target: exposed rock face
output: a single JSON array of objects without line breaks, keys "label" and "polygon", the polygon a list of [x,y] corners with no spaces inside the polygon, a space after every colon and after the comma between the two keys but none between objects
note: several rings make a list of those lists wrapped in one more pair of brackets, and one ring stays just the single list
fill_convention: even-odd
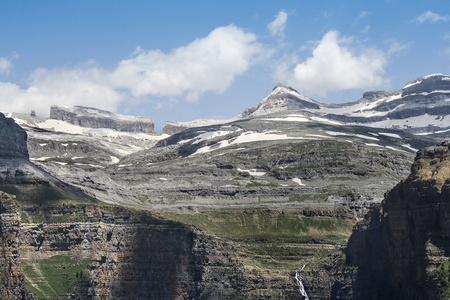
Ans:
[{"label": "exposed rock face", "polygon": [[[20,259],[27,261],[48,258],[57,255],[68,256],[75,260],[92,260],[88,282],[62,298],[75,299],[218,299],[223,294],[234,289],[242,289],[246,283],[231,255],[224,250],[222,244],[184,224],[155,218],[147,212],[134,212],[118,207],[80,205],[78,206],[41,207],[27,207],[21,213],[27,216],[29,221],[39,215],[43,223],[21,223],[19,236],[20,240]],[[57,221],[63,218],[67,221],[62,223]]]},{"label": "exposed rock face", "polygon": [[20,227],[20,220],[17,208],[13,200],[7,195],[0,191],[0,299],[35,299],[25,288],[25,282],[19,258],[20,240],[19,241]]},{"label": "exposed rock face", "polygon": [[50,117],[49,118],[68,122],[72,124],[84,127],[97,128],[108,128],[120,131],[135,132],[154,133],[154,123],[153,119],[145,117],[141,117],[125,116],[94,108],[79,106],[74,106],[70,107],[64,106],[51,106]]},{"label": "exposed rock face", "polygon": [[355,228],[346,251],[347,263],[358,268],[352,287],[354,299],[440,299],[447,286],[444,279],[448,278],[449,274],[438,272],[438,267],[448,262],[450,255],[450,141],[446,140],[434,147],[427,148],[419,151],[411,170],[411,174],[388,193],[379,210],[374,210],[367,216],[366,220]]},{"label": "exposed rock face", "polygon": [[23,129],[15,123],[13,119],[7,118],[0,112],[0,157],[9,158],[21,158],[28,159],[29,156],[27,146],[27,135],[24,129]]}]

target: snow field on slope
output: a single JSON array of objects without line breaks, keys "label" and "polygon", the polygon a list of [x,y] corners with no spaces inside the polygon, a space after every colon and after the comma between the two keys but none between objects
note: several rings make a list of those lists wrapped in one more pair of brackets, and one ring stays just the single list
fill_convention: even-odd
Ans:
[{"label": "snow field on slope", "polygon": [[92,136],[111,137],[131,137],[136,139],[149,140],[160,140],[168,137],[169,135],[165,134],[159,135],[152,135],[144,133],[138,132],[124,132],[106,128],[90,128],[82,127],[68,123],[68,122],[51,119],[49,119],[44,122],[39,123],[38,126],[39,128],[58,132],[62,132],[70,134],[88,135]]},{"label": "snow field on slope", "polygon": [[291,114],[285,117],[269,118],[262,119],[264,120],[269,121],[273,121],[294,122],[309,122],[313,121],[325,123],[329,123],[335,125],[344,125],[340,122],[336,121],[325,118],[313,116],[309,117],[309,118],[303,115],[299,114]]},{"label": "snow field on slope", "polygon": [[190,155],[192,156],[200,154],[206,153],[226,147],[237,144],[249,143],[254,142],[265,141],[282,140],[286,140],[290,139],[295,140],[319,140],[318,138],[308,137],[290,137],[285,134],[275,134],[274,131],[270,131],[259,133],[261,132],[246,131],[248,132],[244,132],[237,137],[233,138],[229,140],[225,140],[221,141],[214,145],[210,146],[206,146],[199,149],[194,153]]}]

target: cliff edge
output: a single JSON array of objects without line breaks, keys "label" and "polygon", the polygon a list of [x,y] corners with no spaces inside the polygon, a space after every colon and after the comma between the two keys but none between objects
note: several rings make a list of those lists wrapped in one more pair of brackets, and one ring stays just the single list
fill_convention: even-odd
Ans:
[{"label": "cliff edge", "polygon": [[345,251],[346,257],[346,264],[357,268],[356,279],[352,282],[353,299],[447,299],[450,291],[449,279],[450,235],[450,140],[447,139],[436,146],[423,149],[418,152],[411,169],[411,174],[386,194],[380,208],[371,212],[364,221],[356,226]]}]

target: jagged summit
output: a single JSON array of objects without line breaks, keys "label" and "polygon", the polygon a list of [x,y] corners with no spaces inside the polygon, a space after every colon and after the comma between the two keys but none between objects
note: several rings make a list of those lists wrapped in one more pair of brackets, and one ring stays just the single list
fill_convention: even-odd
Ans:
[{"label": "jagged summit", "polygon": [[289,110],[316,109],[320,109],[320,104],[312,99],[308,97],[303,95],[297,91],[293,88],[279,83],[273,89],[270,95],[262,100],[258,105],[246,109],[238,118],[250,118],[282,111]]}]

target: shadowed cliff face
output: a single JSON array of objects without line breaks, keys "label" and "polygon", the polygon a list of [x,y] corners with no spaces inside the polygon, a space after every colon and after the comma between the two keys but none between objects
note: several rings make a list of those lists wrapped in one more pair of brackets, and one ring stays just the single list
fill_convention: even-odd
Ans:
[{"label": "shadowed cliff face", "polygon": [[356,278],[352,286],[355,299],[439,299],[447,292],[448,274],[442,272],[447,266],[450,255],[450,141],[446,140],[434,147],[426,148],[418,152],[409,176],[401,182],[388,193],[379,210],[373,210],[366,218],[365,222],[359,224],[354,230],[346,250],[347,264],[357,267]]},{"label": "shadowed cliff face", "polygon": [[[89,205],[68,206],[26,207],[21,212],[21,223],[17,231],[20,242],[20,248],[17,255],[28,269],[25,274],[33,275],[30,269],[39,269],[39,263],[53,257],[67,257],[74,261],[91,261],[89,268],[84,272],[86,278],[64,294],[61,298],[78,299],[202,299],[216,299],[241,284],[237,279],[240,273],[230,256],[220,243],[184,224],[156,218],[148,213],[140,211],[131,211],[125,208]],[[46,280],[51,287],[52,281],[59,280],[50,276],[34,280],[28,275],[29,282],[36,284],[37,293],[45,298],[51,296],[42,287]],[[41,273],[45,273],[41,266]]]},{"label": "shadowed cliff face", "polygon": [[27,135],[24,129],[23,129],[15,123],[13,119],[7,118],[0,112],[0,157],[17,158],[21,158],[28,159],[27,139]]},{"label": "shadowed cliff face", "polygon": [[25,289],[25,283],[19,258],[19,241],[20,223],[16,205],[12,198],[0,191],[0,299],[31,299],[35,298]]}]

